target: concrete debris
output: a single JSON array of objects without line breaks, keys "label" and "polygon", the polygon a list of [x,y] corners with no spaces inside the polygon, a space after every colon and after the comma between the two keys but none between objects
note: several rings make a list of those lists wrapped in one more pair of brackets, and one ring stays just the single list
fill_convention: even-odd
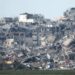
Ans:
[{"label": "concrete debris", "polygon": [[[33,70],[36,69],[41,70],[58,69],[64,70],[65,69],[75,69],[75,8],[71,8],[71,9],[65,12],[64,11],[64,16],[55,21],[53,21],[49,19],[44,18],[42,15],[34,14],[24,13],[19,15],[19,17],[15,18],[5,17],[7,18],[0,18],[0,69],[29,69]],[[2,65],[3,63],[3,67]]]}]

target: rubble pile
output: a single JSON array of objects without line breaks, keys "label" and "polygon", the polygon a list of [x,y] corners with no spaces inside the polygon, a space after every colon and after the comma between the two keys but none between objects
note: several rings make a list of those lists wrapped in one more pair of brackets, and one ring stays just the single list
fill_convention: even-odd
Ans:
[{"label": "rubble pile", "polygon": [[34,69],[43,70],[47,70],[51,69],[53,70],[57,70],[62,69],[60,70],[67,69],[75,69],[75,8],[71,8],[70,10],[65,11],[63,17],[55,21],[53,21],[49,19],[44,18],[42,15],[36,14],[32,14],[26,13],[20,14],[20,16],[16,18],[9,18],[11,17],[1,18],[0,21],[0,69],[19,69],[36,70]]}]

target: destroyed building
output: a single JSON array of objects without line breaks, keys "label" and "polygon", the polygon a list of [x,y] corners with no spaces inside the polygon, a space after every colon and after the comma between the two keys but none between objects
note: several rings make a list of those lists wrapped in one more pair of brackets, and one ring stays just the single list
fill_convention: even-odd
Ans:
[{"label": "destroyed building", "polygon": [[[20,14],[18,17],[13,18],[9,17],[1,18],[0,21],[0,61],[0,65],[3,64],[7,66],[3,66],[3,69],[8,68],[6,67],[13,69],[13,68],[20,69],[22,68],[27,69],[39,69],[43,70],[52,69],[73,69],[75,67],[74,62],[75,64],[75,8],[68,9],[70,10],[65,11],[62,18],[56,21],[53,21],[49,19],[47,19],[43,16],[39,14],[35,14],[25,13]],[[1,69],[1,65],[0,67]]]}]

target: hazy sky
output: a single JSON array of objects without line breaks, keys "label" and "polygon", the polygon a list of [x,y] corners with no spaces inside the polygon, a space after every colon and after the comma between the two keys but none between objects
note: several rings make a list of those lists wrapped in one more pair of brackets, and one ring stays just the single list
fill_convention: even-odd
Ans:
[{"label": "hazy sky", "polygon": [[0,17],[9,16],[17,16],[21,13],[27,12],[32,13],[39,13],[40,15],[40,13],[44,15],[44,16],[48,18],[52,18],[53,16],[53,18],[58,16],[62,16],[64,11],[67,9],[72,8],[70,7],[75,7],[75,0],[0,0]]}]

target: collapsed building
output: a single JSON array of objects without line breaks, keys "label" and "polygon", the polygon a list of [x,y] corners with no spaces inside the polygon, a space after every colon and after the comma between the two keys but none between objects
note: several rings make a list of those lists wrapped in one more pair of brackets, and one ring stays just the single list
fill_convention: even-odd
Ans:
[{"label": "collapsed building", "polygon": [[[75,30],[75,8],[71,8],[71,9],[64,12],[64,16],[60,19],[56,21],[52,21],[49,19],[43,18],[45,17],[39,14],[35,14],[23,13],[18,16],[20,17],[12,18],[8,17],[0,19],[0,57],[1,55],[0,60],[3,62],[0,62],[0,65],[4,64],[6,67],[20,69],[20,68],[29,69],[45,69],[43,70],[52,69],[73,69],[75,67],[74,63],[75,63],[75,32],[74,34]],[[4,70],[5,68],[5,66],[4,65],[3,68]]]}]

